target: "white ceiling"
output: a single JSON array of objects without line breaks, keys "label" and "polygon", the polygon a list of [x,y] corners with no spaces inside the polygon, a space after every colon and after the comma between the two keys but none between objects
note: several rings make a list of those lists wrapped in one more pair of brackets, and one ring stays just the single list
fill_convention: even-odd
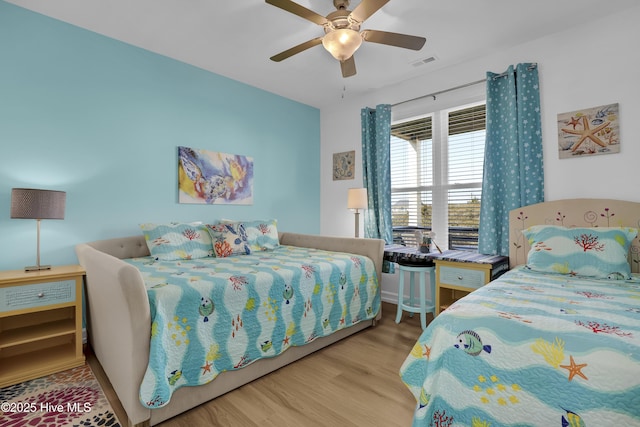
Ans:
[{"label": "white ceiling", "polygon": [[[432,0],[391,0],[363,24],[361,28],[396,32],[426,37],[427,41],[421,51],[416,51],[365,42],[355,54],[357,75],[346,79],[342,78],[339,63],[320,45],[278,63],[268,60],[275,54],[323,34],[322,27],[259,0],[6,0],[11,3],[107,36],[248,84],[309,105],[321,108],[334,102],[346,87],[351,96],[390,85],[481,56],[487,55],[573,26],[584,25],[600,17],[637,6],[637,0]],[[335,10],[332,0],[298,0],[299,4],[324,16]],[[434,56],[436,61],[419,66],[411,65],[415,61]],[[362,0],[352,0],[349,10],[353,10]],[[568,53],[574,48],[567,46]]]}]

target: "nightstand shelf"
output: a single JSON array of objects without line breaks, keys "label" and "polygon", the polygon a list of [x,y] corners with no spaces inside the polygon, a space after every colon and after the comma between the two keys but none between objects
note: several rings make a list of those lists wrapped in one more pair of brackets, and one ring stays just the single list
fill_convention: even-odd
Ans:
[{"label": "nightstand shelf", "polygon": [[67,320],[62,320],[54,321],[42,324],[35,328],[28,326],[5,331],[2,335],[0,341],[0,349],[7,348],[45,339],[50,338],[67,335],[71,335],[75,334],[75,323],[72,318]]},{"label": "nightstand shelf", "polygon": [[440,292],[436,291],[438,295],[438,306],[436,310],[437,314],[445,310],[452,304],[461,298],[469,294],[471,290],[464,288],[457,288],[450,286],[441,287]]},{"label": "nightstand shelf", "polygon": [[0,272],[0,387],[3,387],[78,366],[84,364],[84,356],[82,352],[82,307],[81,300],[84,272],[80,266],[63,266],[37,272],[11,271]]},{"label": "nightstand shelf", "polygon": [[80,362],[76,362],[75,351],[69,343],[65,343],[50,347],[46,347],[46,351],[33,351],[9,357],[3,357],[0,367],[0,378],[2,378],[1,387],[22,382],[27,380],[41,377],[56,372],[72,368],[84,364],[84,359]]},{"label": "nightstand shelf", "polygon": [[446,251],[441,254],[432,254],[436,267],[436,315],[447,308],[456,301],[483,286],[503,273],[508,270],[508,257],[484,255],[467,251]]}]

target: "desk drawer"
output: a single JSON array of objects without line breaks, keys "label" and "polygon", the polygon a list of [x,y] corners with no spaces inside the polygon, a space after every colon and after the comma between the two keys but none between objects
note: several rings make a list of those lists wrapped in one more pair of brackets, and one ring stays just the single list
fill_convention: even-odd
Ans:
[{"label": "desk drawer", "polygon": [[0,311],[11,311],[28,308],[39,307],[57,304],[68,303],[75,301],[75,290],[76,280],[64,280],[60,281],[0,288]]},{"label": "desk drawer", "polygon": [[445,266],[441,266],[439,270],[439,282],[442,284],[446,284],[476,289],[481,287],[486,284],[485,279],[485,272],[482,270],[476,270]]}]

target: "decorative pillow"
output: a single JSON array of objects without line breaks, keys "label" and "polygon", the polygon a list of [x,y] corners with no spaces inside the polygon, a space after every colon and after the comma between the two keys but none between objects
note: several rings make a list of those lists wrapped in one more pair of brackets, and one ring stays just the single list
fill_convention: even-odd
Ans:
[{"label": "decorative pillow", "polygon": [[639,231],[634,228],[570,228],[546,225],[537,225],[522,231],[524,235],[528,240],[531,247],[528,255],[527,266],[534,271],[549,272],[586,276],[598,278],[625,279],[630,278],[630,267],[628,257],[630,244]]},{"label": "decorative pillow", "polygon": [[250,254],[251,252],[247,239],[246,233],[242,224],[238,223],[222,223],[220,224],[210,224],[206,226],[211,238],[214,252],[216,257],[225,257]]},{"label": "decorative pillow", "polygon": [[211,238],[204,225],[199,223],[176,223],[162,224],[147,223],[139,225],[142,230],[151,255],[159,260],[179,260],[194,259],[208,257],[213,255],[212,243]]},{"label": "decorative pillow", "polygon": [[277,226],[277,219],[248,221],[236,221],[225,219],[221,219],[220,223],[242,224],[246,233],[247,239],[250,249],[252,252],[272,250],[279,246],[279,240]]},{"label": "decorative pillow", "polygon": [[277,227],[277,220],[273,219],[263,221],[251,221],[242,223],[244,226],[251,251],[263,251],[276,249],[279,245],[279,241]]}]

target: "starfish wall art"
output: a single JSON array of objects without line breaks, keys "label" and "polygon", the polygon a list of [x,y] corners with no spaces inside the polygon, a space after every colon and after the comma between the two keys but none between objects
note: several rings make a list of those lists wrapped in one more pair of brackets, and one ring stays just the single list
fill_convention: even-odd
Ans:
[{"label": "starfish wall art", "polygon": [[558,114],[558,143],[559,159],[568,158],[578,156],[619,153],[620,149],[619,128],[619,108],[617,103]]}]

